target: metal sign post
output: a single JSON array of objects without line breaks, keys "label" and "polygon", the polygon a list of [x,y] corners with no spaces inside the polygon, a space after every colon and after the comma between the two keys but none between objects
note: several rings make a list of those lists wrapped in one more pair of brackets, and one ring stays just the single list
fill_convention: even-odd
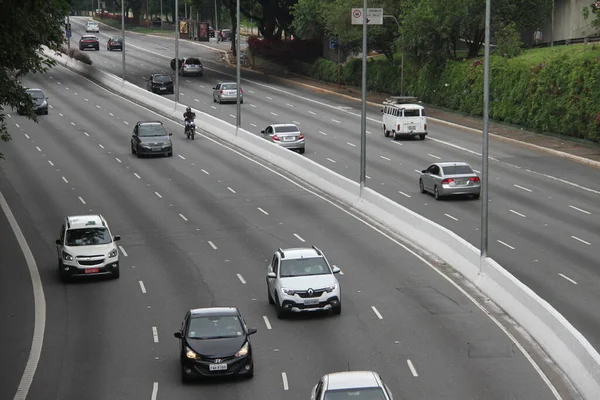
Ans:
[{"label": "metal sign post", "polygon": [[122,24],[121,28],[122,46],[122,78],[124,82],[126,78],[126,56],[125,58],[126,51],[125,28],[125,1],[123,0],[121,2],[121,12],[122,16],[121,20]]},{"label": "metal sign post", "polygon": [[236,102],[237,106],[236,123],[236,137],[238,131],[241,127],[241,105],[240,101],[241,83],[241,68],[240,64],[241,60],[240,53],[240,0],[237,0],[237,10],[236,33],[236,38],[235,36],[236,44],[236,87],[237,91]]},{"label": "metal sign post", "polygon": [[178,0],[175,0],[175,25],[176,29],[175,46],[175,102],[178,103],[179,101],[179,67],[180,69],[179,62],[179,47],[180,27],[179,16],[178,18],[179,12],[179,4]]},{"label": "metal sign post", "polygon": [[482,197],[481,218],[481,238],[480,261],[480,273],[483,266],[484,259],[487,257],[488,251],[488,173],[489,161],[488,157],[489,139],[489,95],[490,73],[490,31],[491,9],[491,0],[486,0],[485,39],[484,81],[483,116],[483,128],[481,184]]}]

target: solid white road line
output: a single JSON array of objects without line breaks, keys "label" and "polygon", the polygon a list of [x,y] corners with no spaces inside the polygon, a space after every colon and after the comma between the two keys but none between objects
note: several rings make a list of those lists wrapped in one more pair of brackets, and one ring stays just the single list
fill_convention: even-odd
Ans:
[{"label": "solid white road line", "polygon": [[259,206],[257,209],[263,213],[263,214],[268,215],[270,214],[261,208]]},{"label": "solid white road line", "polygon": [[441,157],[431,154],[427,154],[431,157],[437,159],[441,159]]},{"label": "solid white road line", "polygon": [[380,158],[385,159],[383,160],[391,161],[391,159],[384,156],[380,156]]},{"label": "solid white road line", "polygon": [[288,391],[289,389],[287,374],[284,372],[282,372],[282,378],[284,391]]},{"label": "solid white road line", "polygon": [[242,275],[238,273],[237,276],[239,280],[240,280],[242,284],[246,284],[246,282],[242,276]]},{"label": "solid white road line", "polygon": [[210,175],[210,173],[203,169],[200,170],[207,175]]},{"label": "solid white road line", "polygon": [[120,245],[118,246],[121,253],[123,253],[123,254],[126,258],[128,255],[124,248]]},{"label": "solid white road line", "polygon": [[575,236],[572,236],[570,237],[578,241],[587,245],[591,245],[592,244],[582,239]]},{"label": "solid white road line", "polygon": [[302,237],[295,233],[293,235],[299,240],[302,242],[306,242]]},{"label": "solid white road line", "polygon": [[152,328],[154,343],[158,343],[159,341],[157,329],[154,325]]},{"label": "solid white road line", "polygon": [[569,205],[569,207],[576,210],[586,214],[590,215],[591,213],[587,211],[571,205]]},{"label": "solid white road line", "polygon": [[410,359],[407,359],[407,363],[409,368],[411,372],[414,377],[418,377],[418,374],[415,367]]},{"label": "solid white road line", "polygon": [[99,144],[99,148],[100,147],[104,149],[104,146],[101,144]]},{"label": "solid white road line", "polygon": [[227,187],[228,190],[233,193],[236,193],[236,191],[230,187]]},{"label": "solid white road line", "polygon": [[119,163],[123,163],[122,162],[119,158],[115,158],[117,162],[118,161]]},{"label": "solid white road line", "polygon": [[145,286],[143,282],[143,281],[140,280],[139,282],[140,288],[143,294],[147,294]]},{"label": "solid white road line", "polygon": [[185,160],[185,157],[179,154],[178,153],[178,157],[184,160]]},{"label": "solid white road line", "polygon": [[41,151],[40,147],[36,146],[36,148],[40,153]]},{"label": "solid white road line", "polygon": [[155,192],[155,195],[160,198],[164,197],[157,192]]},{"label": "solid white road line", "polygon": [[497,240],[497,242],[513,250],[516,248],[500,240]]},{"label": "solid white road line", "polygon": [[372,309],[378,318],[381,320],[384,318],[382,316],[375,306],[371,306]]},{"label": "solid white road line", "polygon": [[268,330],[271,330],[272,328],[272,327],[269,320],[267,316],[263,316],[263,319]]},{"label": "solid white road line", "polygon": [[559,273],[557,274],[561,276],[561,277],[574,284],[577,285],[578,283],[574,280],[561,273]]},{"label": "solid white road line", "polygon": [[46,305],[42,282],[36,262],[31,250],[11,210],[2,193],[0,191],[0,207],[3,211],[9,223],[18,242],[25,259],[29,272],[33,290],[34,304],[34,328],[32,341],[26,365],[13,400],[25,400],[34,379],[35,373],[39,362],[43,344],[46,319]]},{"label": "solid white road line", "polygon": [[446,213],[444,215],[451,219],[456,220],[454,221],[458,221],[458,219],[454,217],[453,216]]},{"label": "solid white road line", "polygon": [[136,173],[133,174],[139,179],[141,179],[141,177]]},{"label": "solid white road line", "polygon": [[215,250],[217,250],[218,249],[216,245],[211,241],[209,239],[208,244]]},{"label": "solid white road line", "polygon": [[81,202],[81,203],[85,205],[86,203],[82,197],[78,197],[78,198]]},{"label": "solid white road line", "polygon": [[512,213],[524,218],[527,216],[523,214],[518,212],[511,209],[509,211]]},{"label": "solid white road line", "polygon": [[328,134],[322,131],[318,131],[319,133],[323,135],[327,135]]},{"label": "solid white road line", "polygon": [[519,185],[513,184],[513,186],[525,191],[530,192],[532,192],[532,190],[521,186]]},{"label": "solid white road line", "polygon": [[68,184],[69,183],[67,179],[63,176],[62,178],[64,182]]},{"label": "solid white road line", "polygon": [[353,147],[356,147],[356,145],[350,142],[347,142],[345,143]]},{"label": "solid white road line", "polygon": [[330,158],[326,158],[327,160],[333,163],[336,163],[336,161]]},{"label": "solid white road line", "polygon": [[188,220],[184,215],[180,213],[179,215],[183,220],[187,222]]},{"label": "solid white road line", "polygon": [[412,197],[411,196],[401,191],[399,191],[397,192],[408,198]]},{"label": "solid white road line", "polygon": [[153,382],[153,387],[151,396],[151,400],[157,400],[158,392],[158,382]]},{"label": "solid white road line", "polygon": [[53,162],[50,160],[48,160],[48,163],[52,166],[54,166]]}]

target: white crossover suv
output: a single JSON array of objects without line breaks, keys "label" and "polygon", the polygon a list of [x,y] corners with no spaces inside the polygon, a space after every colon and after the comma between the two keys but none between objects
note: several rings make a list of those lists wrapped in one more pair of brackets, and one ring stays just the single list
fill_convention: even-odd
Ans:
[{"label": "white crossover suv", "polygon": [[59,237],[56,241],[59,273],[63,281],[67,281],[72,277],[94,275],[108,275],[114,278],[119,278],[119,252],[115,242],[121,239],[118,235],[113,236],[103,215],[80,215],[66,217],[62,226]]},{"label": "white crossover suv", "polygon": [[340,269],[336,267],[331,267],[324,254],[314,246],[310,248],[298,248],[278,249],[275,253],[267,268],[267,278],[268,300],[270,304],[275,304],[278,319],[282,319],[290,312],[330,310],[337,315],[341,314],[341,295],[340,286],[335,274],[339,273]]}]

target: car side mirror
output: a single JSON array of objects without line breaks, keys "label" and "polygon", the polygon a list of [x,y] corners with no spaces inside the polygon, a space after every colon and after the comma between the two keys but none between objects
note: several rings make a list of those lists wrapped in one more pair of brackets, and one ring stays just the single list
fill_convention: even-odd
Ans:
[{"label": "car side mirror", "polygon": [[261,134],[265,134],[265,130],[261,130]]},{"label": "car side mirror", "polygon": [[276,278],[276,274],[273,272],[269,272],[267,275],[268,278]]},{"label": "car side mirror", "polygon": [[337,274],[341,272],[341,269],[339,267],[335,266],[332,268],[332,272],[335,274]]},{"label": "car side mirror", "polygon": [[251,335],[257,333],[257,329],[255,328],[249,328],[248,331],[248,335]]},{"label": "car side mirror", "polygon": [[60,239],[56,239],[55,243],[58,245],[62,244],[62,240]]},{"label": "car side mirror", "polygon": [[174,133],[169,133],[168,136],[172,136],[173,134]]},{"label": "car side mirror", "polygon": [[216,86],[211,89],[215,90],[218,89],[216,87]]},{"label": "car side mirror", "polygon": [[49,100],[49,97],[44,98],[47,100]]},{"label": "car side mirror", "polygon": [[427,170],[423,170],[420,172],[424,173],[427,173]]},{"label": "car side mirror", "polygon": [[121,240],[121,236],[119,235],[114,235],[113,240],[115,241],[119,241]]},{"label": "car side mirror", "polygon": [[381,111],[381,114],[385,113],[384,112],[383,108]]},{"label": "car side mirror", "polygon": [[137,136],[134,134],[132,134],[132,137],[135,138]]},{"label": "car side mirror", "polygon": [[180,339],[182,339],[182,333],[179,331],[178,331],[174,333],[174,337]]}]

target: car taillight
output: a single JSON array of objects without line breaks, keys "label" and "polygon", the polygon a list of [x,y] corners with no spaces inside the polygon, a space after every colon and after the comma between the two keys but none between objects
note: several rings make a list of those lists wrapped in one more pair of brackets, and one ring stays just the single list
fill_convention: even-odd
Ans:
[{"label": "car taillight", "polygon": [[223,94],[223,90],[221,88],[220,93],[221,94]]},{"label": "car taillight", "polygon": [[243,94],[243,89],[240,89],[240,94]]},{"label": "car taillight", "polygon": [[470,181],[476,182],[480,182],[480,178],[478,177],[472,177],[471,176]]},{"label": "car taillight", "polygon": [[397,131],[400,131],[401,130],[401,126],[399,123],[397,126]]},{"label": "car taillight", "polygon": [[451,178],[447,178],[443,180],[442,183],[443,184],[448,184],[455,181],[454,180],[454,179]]},{"label": "car taillight", "polygon": [[427,131],[427,124],[424,124],[424,131]]},{"label": "car taillight", "polygon": [[275,134],[272,136],[273,140],[279,141],[281,139]]},{"label": "car taillight", "polygon": [[298,139],[303,139],[305,137],[304,134],[300,133]]}]

